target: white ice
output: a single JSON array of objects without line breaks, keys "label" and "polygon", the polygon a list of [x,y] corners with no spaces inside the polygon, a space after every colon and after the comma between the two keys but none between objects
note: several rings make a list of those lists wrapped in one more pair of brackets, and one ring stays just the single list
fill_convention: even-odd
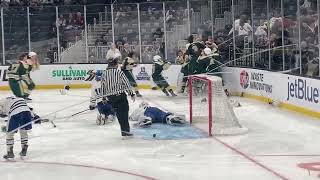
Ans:
[{"label": "white ice", "polygon": [[[33,101],[31,105],[40,116],[54,118],[57,127],[53,128],[50,123],[36,124],[30,134],[28,158],[24,160],[17,158],[17,162],[0,161],[0,180],[15,180],[19,179],[34,180],[55,180],[69,179],[84,180],[91,179],[96,180],[105,179],[139,179],[190,180],[219,179],[228,180],[239,179],[252,180],[291,179],[303,180],[310,179],[318,179],[319,172],[303,170],[296,165],[302,163],[320,162],[320,121],[292,112],[287,111],[259,102],[242,98],[237,98],[243,106],[234,110],[243,125],[250,129],[247,135],[185,140],[144,140],[138,137],[128,140],[121,140],[119,126],[117,122],[110,123],[104,126],[95,125],[96,112],[92,111],[70,118],[63,118],[79,111],[88,109],[90,90],[72,90],[66,95],[60,95],[59,90],[48,90],[46,91],[35,91],[32,95]],[[187,97],[168,98],[158,91],[145,90],[141,92],[146,100],[153,104],[174,112],[188,114]],[[0,152],[6,154],[5,133],[0,133]],[[17,157],[20,150],[19,134],[16,134],[15,153]],[[133,103],[129,98],[131,110],[143,100],[139,99]],[[4,98],[12,93],[1,91],[0,98]]]}]

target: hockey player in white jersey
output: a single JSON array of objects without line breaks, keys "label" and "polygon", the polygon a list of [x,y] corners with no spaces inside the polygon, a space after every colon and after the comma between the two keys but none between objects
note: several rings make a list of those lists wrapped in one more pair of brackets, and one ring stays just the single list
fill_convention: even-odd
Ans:
[{"label": "hockey player in white jersey", "polygon": [[173,125],[182,125],[188,122],[184,119],[186,119],[184,115],[176,115],[170,112],[166,112],[156,107],[149,106],[149,104],[145,102],[142,102],[136,110],[135,109],[131,115],[130,114],[129,120],[138,122],[135,124],[141,127],[149,127],[151,124],[156,123],[166,124]]},{"label": "hockey player in white jersey", "polygon": [[94,110],[97,106],[98,112],[98,113],[96,121],[97,125],[103,125],[105,124],[107,120],[112,121],[114,121],[115,117],[115,112],[110,103],[108,103],[106,97],[102,97],[101,94],[101,85],[100,80],[101,82],[102,71],[100,71],[98,70],[95,74],[95,79],[93,82],[91,90],[90,104],[89,108],[90,110]]},{"label": "hockey player in white jersey", "polygon": [[28,133],[27,131],[32,129],[32,121],[35,121],[40,116],[35,116],[32,112],[30,108],[28,106],[25,100],[26,99],[15,97],[9,97],[4,99],[0,100],[0,114],[5,115],[7,115],[9,118],[7,125],[6,136],[7,154],[2,157],[5,159],[11,159],[15,157],[14,152],[13,154],[14,140],[14,134],[19,130],[20,134],[21,142],[22,149],[19,156],[23,157],[27,155],[28,143]]}]

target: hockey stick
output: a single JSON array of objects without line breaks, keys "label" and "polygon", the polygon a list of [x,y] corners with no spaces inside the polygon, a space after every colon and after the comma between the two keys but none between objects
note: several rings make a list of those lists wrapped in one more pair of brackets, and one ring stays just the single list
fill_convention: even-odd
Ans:
[{"label": "hockey stick", "polygon": [[90,111],[90,109],[85,109],[87,110],[83,110],[79,112],[73,114],[69,117],[72,117],[85,112]]},{"label": "hockey stick", "polygon": [[[82,104],[88,102],[88,100],[84,101],[83,101],[79,103],[68,106],[62,109],[60,109],[58,110],[43,116],[43,117],[47,117],[51,115],[56,114],[58,112],[65,111],[63,110],[69,109],[71,108]],[[30,121],[30,122],[18,127],[15,129],[9,132],[10,133],[14,132],[31,124],[35,122],[36,121],[38,121],[38,119],[34,120]],[[51,120],[49,120],[53,126],[54,128],[56,127],[55,123]],[[6,136],[1,136],[0,139],[4,138],[7,136],[5,135]]]}]

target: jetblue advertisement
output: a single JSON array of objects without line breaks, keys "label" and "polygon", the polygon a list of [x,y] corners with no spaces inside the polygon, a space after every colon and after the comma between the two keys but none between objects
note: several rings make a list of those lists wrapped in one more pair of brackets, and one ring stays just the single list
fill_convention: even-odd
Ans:
[{"label": "jetblue advertisement", "polygon": [[320,80],[302,77],[280,73],[246,68],[236,68],[228,67],[223,69],[226,73],[223,74],[225,84],[230,92],[237,93],[242,93],[242,92],[279,101],[286,104],[295,106],[310,110],[316,112],[320,112]]}]

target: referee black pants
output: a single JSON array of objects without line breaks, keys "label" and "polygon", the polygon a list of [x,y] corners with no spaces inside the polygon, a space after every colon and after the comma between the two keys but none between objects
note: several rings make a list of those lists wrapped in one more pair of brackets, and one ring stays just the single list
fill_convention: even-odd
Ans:
[{"label": "referee black pants", "polygon": [[117,118],[120,125],[122,137],[123,136],[130,132],[130,128],[128,120],[129,108],[128,99],[127,101],[127,96],[125,93],[121,93],[123,94],[117,95],[108,96],[108,99],[111,104],[113,107],[116,113]]}]

